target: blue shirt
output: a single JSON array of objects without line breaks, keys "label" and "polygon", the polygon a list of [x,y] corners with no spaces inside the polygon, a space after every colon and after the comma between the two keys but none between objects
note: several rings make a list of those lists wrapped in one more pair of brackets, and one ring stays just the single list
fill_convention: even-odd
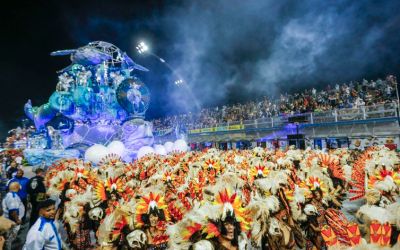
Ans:
[{"label": "blue shirt", "polygon": [[17,182],[19,183],[21,188],[20,189],[17,194],[22,199],[20,200],[25,200],[27,197],[27,192],[29,179],[25,177],[17,178],[19,177],[12,177],[14,178],[10,179],[7,185],[9,189],[9,185],[13,182]]}]

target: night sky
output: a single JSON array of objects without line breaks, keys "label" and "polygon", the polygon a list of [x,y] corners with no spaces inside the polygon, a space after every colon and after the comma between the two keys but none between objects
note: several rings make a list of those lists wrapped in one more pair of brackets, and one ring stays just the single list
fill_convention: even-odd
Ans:
[{"label": "night sky", "polygon": [[[246,1],[234,0],[214,1],[210,0],[194,1],[113,1],[109,0],[87,1],[13,1],[1,7],[1,36],[2,56],[0,71],[1,94],[0,117],[0,139],[24,117],[23,106],[29,98],[35,107],[46,103],[57,83],[56,71],[69,65],[69,57],[52,57],[48,54],[54,50],[78,48],[92,41],[101,40],[110,42],[129,54],[137,63],[149,68],[151,72],[137,74],[147,85],[153,95],[146,119],[196,109],[196,102],[202,106],[209,106],[246,101],[265,95],[277,95],[282,92],[289,92],[314,86],[321,88],[329,84],[348,82],[353,80],[374,79],[390,74],[400,75],[400,1],[326,1],[268,0]],[[173,84],[175,77],[164,65],[151,56],[139,55],[135,50],[136,44],[142,40],[146,41],[154,53],[163,58],[183,77],[189,88],[178,87]]]}]

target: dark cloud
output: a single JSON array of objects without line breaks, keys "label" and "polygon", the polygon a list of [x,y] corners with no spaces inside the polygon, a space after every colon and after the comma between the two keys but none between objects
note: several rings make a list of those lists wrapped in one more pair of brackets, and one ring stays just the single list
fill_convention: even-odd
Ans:
[{"label": "dark cloud", "polygon": [[167,28],[176,38],[173,52],[180,55],[174,63],[204,104],[216,104],[228,101],[247,100],[263,94],[274,94],[306,87],[361,79],[365,77],[381,77],[389,73],[397,73],[399,69],[399,36],[395,34],[399,29],[399,18],[396,10],[400,7],[400,2],[396,1],[299,1],[233,1],[190,1],[184,6],[171,8],[165,17]]}]

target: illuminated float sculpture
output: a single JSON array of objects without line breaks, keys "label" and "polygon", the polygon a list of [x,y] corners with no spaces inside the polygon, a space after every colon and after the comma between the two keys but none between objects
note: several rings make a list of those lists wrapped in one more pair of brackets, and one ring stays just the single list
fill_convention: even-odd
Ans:
[{"label": "illuminated float sculpture", "polygon": [[[143,146],[151,146],[154,140],[152,132],[152,126],[150,122],[144,120],[145,113],[148,108],[150,99],[150,92],[144,83],[131,73],[135,70],[148,71],[145,67],[138,65],[124,52],[112,44],[97,40],[77,49],[56,51],[51,53],[52,56],[60,56],[69,55],[72,63],[71,65],[57,72],[59,79],[55,90],[50,97],[48,102],[38,107],[33,107],[30,99],[25,105],[24,109],[26,114],[33,122],[37,132],[31,136],[25,154],[32,164],[37,164],[44,160],[48,162],[56,158],[81,155],[87,148],[97,144],[106,145],[114,141],[122,141],[125,147],[125,159],[135,158],[138,150]],[[45,160],[42,155],[47,155]]]}]

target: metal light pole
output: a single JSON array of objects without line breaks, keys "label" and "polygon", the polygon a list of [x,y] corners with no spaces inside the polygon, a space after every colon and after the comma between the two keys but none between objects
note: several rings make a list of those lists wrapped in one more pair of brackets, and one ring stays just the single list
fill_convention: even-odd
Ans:
[{"label": "metal light pole", "polygon": [[181,76],[166,62],[166,60],[153,53],[150,51],[148,46],[142,41],[136,47],[136,48],[140,55],[141,54],[148,54],[154,57],[166,66],[175,76],[178,80],[183,81]]},{"label": "metal light pole", "polygon": [[178,86],[183,86],[191,97],[197,109],[200,110],[200,105],[199,103],[193,94],[191,90],[180,75],[171,66],[166,60],[151,52],[148,45],[142,41],[136,47],[137,51],[141,54],[148,54],[154,57],[166,66],[172,73],[176,78],[174,84]]}]

